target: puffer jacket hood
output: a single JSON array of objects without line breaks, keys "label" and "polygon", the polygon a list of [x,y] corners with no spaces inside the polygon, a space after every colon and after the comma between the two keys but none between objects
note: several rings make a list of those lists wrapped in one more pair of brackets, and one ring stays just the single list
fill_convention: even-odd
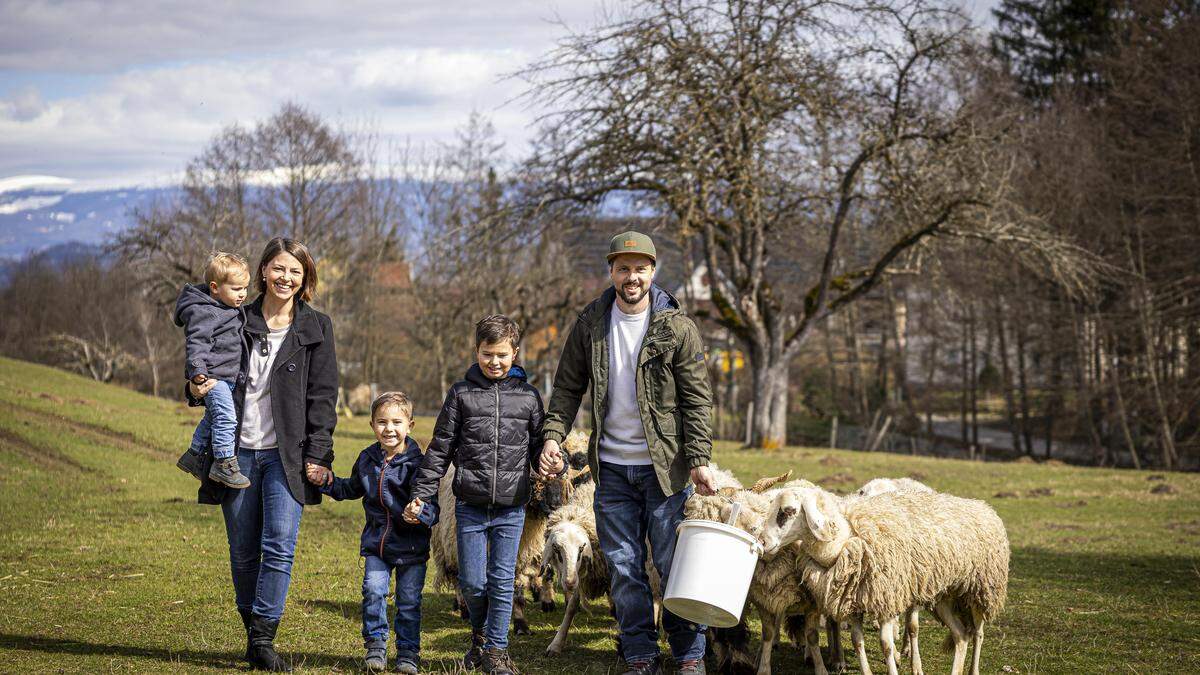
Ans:
[{"label": "puffer jacket hood", "polygon": [[331,486],[322,487],[321,491],[336,500],[361,499],[366,517],[360,540],[360,555],[378,557],[393,565],[411,564],[427,560],[429,555],[430,529],[438,520],[440,512],[436,496],[425,500],[419,517],[420,524],[412,525],[403,520],[404,509],[413,497],[410,492],[423,456],[418,445],[410,436],[406,441],[406,450],[387,461],[380,443],[375,443],[361,451],[349,478],[336,478]]},{"label": "puffer jacket hood", "polygon": [[413,493],[423,500],[437,494],[438,484],[451,462],[456,467],[453,490],[458,499],[476,506],[513,506],[526,504],[530,496],[530,472],[540,458],[544,412],[541,398],[536,388],[526,382],[525,370],[515,365],[503,379],[491,381],[475,363],[466,373],[463,380],[452,386],[448,393],[435,427],[433,439],[426,454]]}]

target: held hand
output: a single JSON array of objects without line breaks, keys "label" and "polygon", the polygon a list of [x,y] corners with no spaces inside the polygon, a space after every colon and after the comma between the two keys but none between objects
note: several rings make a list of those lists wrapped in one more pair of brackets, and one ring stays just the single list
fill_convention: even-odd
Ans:
[{"label": "held hand", "polygon": [[556,441],[550,440],[545,441],[539,462],[539,471],[544,477],[549,478],[557,475],[562,471],[564,464],[563,454],[559,445]]},{"label": "held hand", "polygon": [[326,486],[332,484],[333,480],[333,472],[328,468],[312,463],[306,463],[306,476],[310,483],[319,486]]},{"label": "held hand", "polygon": [[197,399],[203,399],[206,394],[216,385],[217,380],[210,378],[203,383],[198,385],[193,382],[189,381],[188,386],[189,391],[192,396]]},{"label": "held hand", "polygon": [[417,524],[420,522],[418,517],[423,507],[423,502],[419,499],[414,498],[406,507],[403,513],[403,519],[410,524]]},{"label": "held hand", "polygon": [[705,496],[711,496],[716,494],[717,492],[713,484],[713,477],[711,472],[707,466],[700,466],[691,469],[690,474],[691,480],[695,487],[696,493]]}]

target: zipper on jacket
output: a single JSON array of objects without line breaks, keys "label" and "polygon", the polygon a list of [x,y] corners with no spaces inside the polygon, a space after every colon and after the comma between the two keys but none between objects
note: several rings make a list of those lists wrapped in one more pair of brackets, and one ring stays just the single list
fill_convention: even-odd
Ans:
[{"label": "zipper on jacket", "polygon": [[384,511],[385,515],[385,527],[380,538],[379,549],[379,558],[384,559],[384,546],[390,523],[390,511],[388,510],[384,501],[384,493],[383,489],[384,477],[385,472],[388,465],[388,461],[385,457],[380,473],[378,485],[379,499],[380,504]]},{"label": "zipper on jacket", "polygon": [[500,402],[499,389],[500,383],[498,381],[494,383],[495,399],[495,422],[493,452],[493,463],[491,501],[494,506],[496,503],[497,482],[498,470],[498,440],[500,425]]}]

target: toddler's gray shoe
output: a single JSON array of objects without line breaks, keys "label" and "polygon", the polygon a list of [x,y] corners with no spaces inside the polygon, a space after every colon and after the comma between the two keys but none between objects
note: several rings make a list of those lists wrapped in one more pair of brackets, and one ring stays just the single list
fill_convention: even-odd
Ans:
[{"label": "toddler's gray shoe", "polygon": [[240,489],[248,488],[251,483],[240,471],[236,457],[228,457],[230,458],[214,459],[213,463],[208,475],[210,479],[231,488]]}]

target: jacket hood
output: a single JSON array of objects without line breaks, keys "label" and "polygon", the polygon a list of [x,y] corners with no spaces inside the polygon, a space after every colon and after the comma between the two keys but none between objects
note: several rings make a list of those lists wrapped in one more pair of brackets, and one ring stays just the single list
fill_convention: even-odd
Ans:
[{"label": "jacket hood", "polygon": [[[477,363],[471,365],[463,378],[473,384],[484,387],[491,387],[495,381],[487,377]],[[513,365],[506,376],[502,383],[512,379],[523,381],[527,381],[527,374],[520,365]]]},{"label": "jacket hood", "polygon": [[181,326],[186,325],[185,313],[194,307],[204,305],[222,309],[231,309],[212,296],[211,296],[207,287],[200,284],[186,284],[177,300],[174,317],[175,324]]}]

